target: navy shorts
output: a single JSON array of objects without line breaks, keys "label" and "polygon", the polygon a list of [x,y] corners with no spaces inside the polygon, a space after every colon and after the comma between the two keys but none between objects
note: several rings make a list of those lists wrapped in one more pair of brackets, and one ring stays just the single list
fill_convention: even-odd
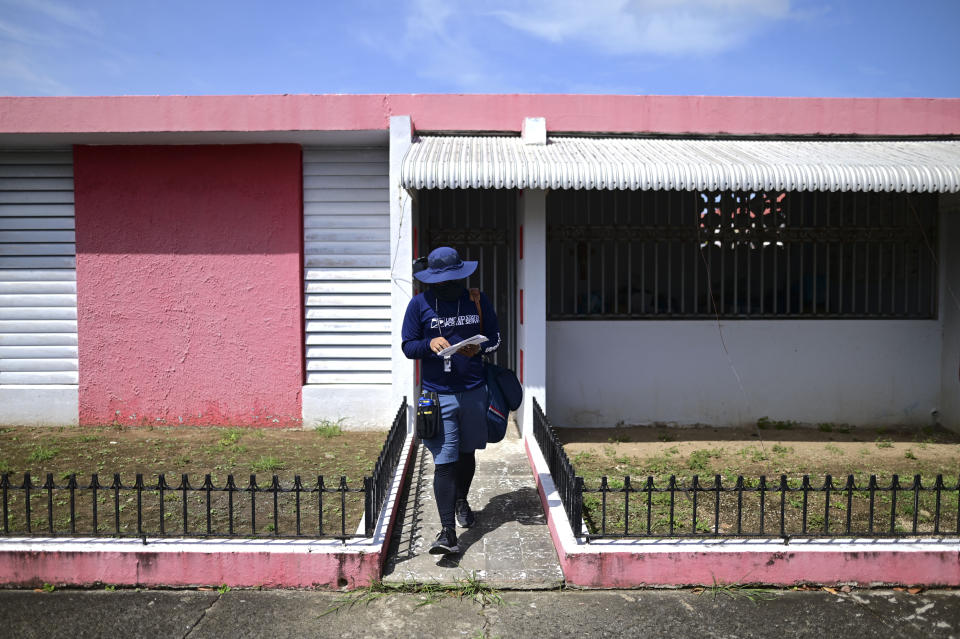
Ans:
[{"label": "navy shorts", "polygon": [[486,411],[487,407],[487,392],[485,384],[477,388],[460,393],[448,394],[438,394],[441,410],[443,430],[437,437],[422,440],[424,444],[433,455],[435,464],[442,464],[456,462],[461,451],[468,452],[485,448],[487,441]]}]

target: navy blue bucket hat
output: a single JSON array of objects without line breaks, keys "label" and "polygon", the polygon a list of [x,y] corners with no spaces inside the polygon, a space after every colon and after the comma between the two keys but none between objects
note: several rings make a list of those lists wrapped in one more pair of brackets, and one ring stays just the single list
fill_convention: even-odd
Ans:
[{"label": "navy blue bucket hat", "polygon": [[478,261],[463,261],[455,249],[448,247],[438,247],[431,252],[427,259],[427,268],[413,274],[419,281],[429,284],[434,284],[447,281],[467,278],[477,269]]}]

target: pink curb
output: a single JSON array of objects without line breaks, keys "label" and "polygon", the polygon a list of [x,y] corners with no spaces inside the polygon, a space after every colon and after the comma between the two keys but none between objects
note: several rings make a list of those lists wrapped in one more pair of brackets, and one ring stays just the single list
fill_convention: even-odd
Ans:
[{"label": "pink curb", "polygon": [[786,586],[808,583],[828,585],[851,584],[865,586],[916,584],[930,586],[960,586],[960,539],[925,540],[915,539],[816,539],[792,540],[788,545],[779,540],[606,540],[589,543],[574,536],[545,460],[534,438],[525,437],[525,446],[564,576],[569,585],[593,588],[668,587],[722,584],[755,584]]},{"label": "pink curb", "polygon": [[45,583],[76,586],[91,586],[99,584],[152,587],[158,586],[183,587],[227,585],[233,587],[352,589],[368,585],[379,579],[412,455],[414,439],[409,434],[389,494],[381,512],[372,538],[352,540],[344,544],[334,540],[146,539],[76,538],[68,539],[11,538],[0,541],[0,584],[7,587],[36,587]]}]

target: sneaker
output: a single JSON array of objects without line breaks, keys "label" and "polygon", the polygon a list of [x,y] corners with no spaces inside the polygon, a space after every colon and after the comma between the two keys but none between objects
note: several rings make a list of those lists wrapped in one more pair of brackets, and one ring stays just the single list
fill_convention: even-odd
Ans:
[{"label": "sneaker", "polygon": [[437,536],[436,540],[429,549],[429,554],[454,554],[460,552],[455,531],[453,528],[443,528]]},{"label": "sneaker", "polygon": [[456,517],[458,525],[463,528],[469,528],[473,526],[475,522],[475,516],[466,499],[461,499],[456,501]]}]

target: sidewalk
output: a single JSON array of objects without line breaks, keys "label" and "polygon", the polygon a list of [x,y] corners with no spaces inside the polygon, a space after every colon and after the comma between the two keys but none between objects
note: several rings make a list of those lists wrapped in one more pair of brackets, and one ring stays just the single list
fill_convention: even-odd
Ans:
[{"label": "sidewalk", "polygon": [[365,638],[369,637],[506,638],[527,639],[617,637],[707,638],[714,637],[801,639],[834,636],[850,639],[901,638],[946,638],[960,635],[960,592],[936,591],[915,594],[885,590],[831,594],[823,591],[758,593],[754,591],[574,591],[503,592],[503,603],[480,604],[468,598],[445,597],[428,604],[423,595],[397,594],[354,605],[327,615],[321,614],[343,600],[345,593],[305,591],[231,591],[221,595],[215,591],[59,591],[50,593],[0,590],[0,623],[5,637],[24,639],[73,639],[81,637],[167,638],[316,637]]},{"label": "sidewalk", "polygon": [[415,464],[407,492],[403,497],[383,576],[384,582],[455,583],[473,573],[486,584],[499,588],[539,589],[559,587],[563,582],[563,576],[523,445],[512,422],[503,441],[477,452],[477,469],[470,493],[470,502],[478,521],[472,529],[457,529],[461,555],[445,558],[427,553],[440,527],[432,486],[433,465],[430,453],[421,445],[416,452]]}]

